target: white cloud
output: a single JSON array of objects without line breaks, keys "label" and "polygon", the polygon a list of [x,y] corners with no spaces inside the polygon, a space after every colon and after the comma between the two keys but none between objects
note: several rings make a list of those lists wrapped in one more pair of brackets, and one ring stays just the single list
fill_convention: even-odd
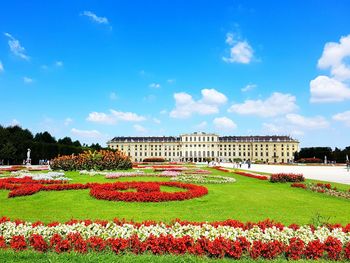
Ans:
[{"label": "white cloud", "polygon": [[0,60],[0,73],[4,71],[4,68],[2,62]]},{"label": "white cloud", "polygon": [[73,119],[69,117],[67,117],[64,121],[64,125],[67,126],[69,126],[73,121]]},{"label": "white cloud", "polygon": [[97,138],[101,137],[101,133],[99,131],[95,130],[81,130],[74,128],[72,128],[71,131],[71,133],[77,136],[84,138]]},{"label": "white cloud", "polygon": [[342,122],[348,126],[350,126],[350,111],[346,111],[341,113],[336,114],[332,117],[333,119],[333,120]]},{"label": "white cloud", "polygon": [[248,84],[240,90],[243,92],[246,92],[251,90],[257,87],[257,85],[255,84]]},{"label": "white cloud", "polygon": [[155,89],[161,88],[161,85],[158,83],[152,83],[148,86],[151,88],[157,88]]},{"label": "white cloud", "polygon": [[22,46],[21,46],[20,42],[16,39],[10,34],[8,33],[4,33],[5,36],[9,38],[8,43],[9,46],[12,53],[20,58],[25,60],[29,60],[30,58],[29,56],[25,54],[25,48]]},{"label": "white cloud", "polygon": [[20,126],[20,122],[16,119],[13,119],[9,124],[9,126]]},{"label": "white cloud", "polygon": [[326,76],[319,76],[310,81],[310,87],[311,97],[310,101],[314,103],[331,102],[337,102],[345,100],[350,98],[350,88],[348,88],[346,84],[333,78]]},{"label": "white cloud", "polygon": [[112,100],[116,100],[118,97],[116,93],[115,92],[111,92],[109,97],[111,101]]},{"label": "white cloud", "polygon": [[275,123],[263,123],[262,132],[264,133],[276,135],[287,135],[300,136],[304,135],[304,131],[303,131],[298,127],[293,126],[288,124],[285,119],[284,120],[280,120]]},{"label": "white cloud", "polygon": [[350,79],[350,65],[344,60],[350,56],[350,35],[341,37],[339,43],[333,42],[329,42],[325,44],[322,56],[321,57],[318,62],[318,67],[321,69],[330,69],[331,75],[335,78],[339,80],[343,80]]},{"label": "white cloud", "polygon": [[213,120],[213,123],[216,129],[219,130],[223,129],[224,130],[232,130],[236,128],[237,126],[232,120],[226,117],[218,117]]},{"label": "white cloud", "polygon": [[100,17],[98,16],[94,13],[90,11],[84,11],[81,15],[89,17],[91,20],[99,24],[109,24],[109,22],[107,18],[105,17]]},{"label": "white cloud", "polygon": [[165,113],[166,115],[168,111],[165,109],[164,109],[160,111],[160,114],[164,115]]},{"label": "white cloud", "polygon": [[274,92],[270,97],[265,100],[247,100],[241,104],[234,104],[230,107],[228,111],[236,113],[243,115],[254,115],[262,117],[272,117],[289,113],[294,111],[298,108],[296,104],[296,98],[290,94],[285,94],[277,92]]},{"label": "white cloud", "polygon": [[108,114],[101,112],[91,112],[87,118],[88,121],[100,123],[105,124],[114,124],[118,122],[116,121],[124,121],[133,122],[144,121],[146,118],[135,113],[129,112],[124,112],[113,110],[111,109],[109,114]]},{"label": "white cloud", "polygon": [[207,126],[207,122],[206,121],[202,121],[202,122],[195,126],[196,129],[201,130],[206,128]]},{"label": "white cloud", "polygon": [[147,129],[142,126],[138,124],[134,124],[136,125],[133,125],[134,129],[139,133],[143,133],[147,132]]},{"label": "white cloud", "polygon": [[33,81],[33,79],[28,77],[23,77],[23,79],[24,83],[29,84],[31,84]]},{"label": "white cloud", "polygon": [[232,33],[228,33],[226,36],[226,41],[225,41],[230,47],[230,56],[228,57],[224,57],[222,58],[225,62],[230,63],[237,63],[248,64],[252,61],[254,54],[254,50],[246,40],[242,41],[238,40],[235,39]]},{"label": "white cloud", "polygon": [[287,121],[291,124],[302,128],[313,129],[321,129],[329,127],[329,123],[324,117],[320,116],[311,117],[307,117],[297,114],[287,114],[286,117]]},{"label": "white cloud", "polygon": [[155,118],[153,118],[154,123],[158,124],[162,123],[161,122],[159,119]]},{"label": "white cloud", "polygon": [[310,91],[311,95],[310,102],[317,103],[338,102],[350,99],[350,88],[347,81],[350,80],[350,64],[348,60],[350,57],[350,35],[340,38],[339,43],[331,42],[326,43],[321,57],[318,61],[318,68],[323,69],[330,70],[330,76],[318,76],[314,79],[310,81]]},{"label": "white cloud", "polygon": [[146,96],[142,99],[145,101],[150,103],[155,101],[157,98],[154,94],[150,94]]},{"label": "white cloud", "polygon": [[227,102],[227,97],[223,94],[214,89],[202,89],[201,91],[202,97],[199,101],[195,101],[190,94],[184,92],[176,93],[174,94],[175,104],[175,108],[170,113],[170,117],[175,118],[189,118],[192,114],[196,113],[202,115],[214,114],[219,112],[219,106]]},{"label": "white cloud", "polygon": [[116,122],[116,120],[112,115],[100,112],[91,112],[87,118],[88,121],[93,122],[105,124],[115,124]]},{"label": "white cloud", "polygon": [[61,61],[56,61],[55,64],[55,66],[59,67],[63,67],[63,62]]},{"label": "white cloud", "polygon": [[176,81],[176,79],[169,79],[166,81],[170,84],[174,84]]}]

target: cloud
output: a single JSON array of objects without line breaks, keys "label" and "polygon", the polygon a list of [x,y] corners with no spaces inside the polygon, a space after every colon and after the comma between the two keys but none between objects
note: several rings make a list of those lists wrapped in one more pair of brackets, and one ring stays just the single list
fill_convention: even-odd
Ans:
[{"label": "cloud", "polygon": [[0,62],[0,72],[1,74],[4,70],[4,67],[1,61]]},{"label": "cloud", "polygon": [[98,16],[94,13],[90,11],[85,11],[80,15],[84,16],[88,16],[87,17],[94,22],[98,23],[99,24],[109,24],[109,22],[107,18],[105,17],[100,17]]},{"label": "cloud", "polygon": [[112,100],[116,100],[118,97],[116,93],[115,92],[111,92],[109,97],[111,101]]},{"label": "cloud", "polygon": [[158,83],[152,83],[148,86],[151,88],[157,88],[155,89],[161,88],[161,85]]},{"label": "cloud", "polygon": [[92,112],[88,115],[87,120],[91,122],[94,122],[104,124],[114,124],[120,121],[135,122],[144,121],[146,118],[135,113],[129,112],[124,112],[118,111],[111,109],[109,114],[108,114],[101,112]]},{"label": "cloud", "polygon": [[262,128],[262,132],[264,133],[276,135],[284,135],[289,134],[295,136],[300,136],[304,135],[304,131],[303,131],[299,128],[288,124],[285,120],[281,121],[277,121],[276,123],[263,123]]},{"label": "cloud", "polygon": [[219,112],[219,106],[227,102],[227,97],[223,94],[214,89],[202,89],[201,91],[202,97],[199,101],[195,101],[190,94],[184,92],[176,93],[174,94],[175,104],[175,108],[169,113],[170,117],[175,118],[189,118],[192,114],[196,113],[202,115],[214,114]]},{"label": "cloud", "polygon": [[174,84],[176,81],[176,79],[169,79],[166,81],[170,84]]},{"label": "cloud", "polygon": [[318,61],[318,67],[321,69],[330,69],[330,72],[333,77],[339,80],[345,80],[350,79],[350,65],[344,60],[350,56],[350,35],[341,37],[339,43],[333,42],[329,42],[325,44],[322,56]]},{"label": "cloud", "polygon": [[332,119],[336,121],[339,121],[344,123],[345,125],[350,126],[350,111],[347,111],[333,115]]},{"label": "cloud", "polygon": [[252,61],[254,54],[254,50],[246,40],[242,41],[238,40],[235,39],[232,33],[228,33],[226,36],[226,41],[225,41],[230,47],[230,53],[229,57],[225,57],[221,58],[227,63],[237,63],[248,64]]},{"label": "cloud", "polygon": [[33,81],[33,79],[28,77],[23,77],[23,79],[24,83],[29,84],[31,84]]},{"label": "cloud", "polygon": [[20,126],[21,125],[19,121],[17,119],[13,119],[9,124],[9,126]]},{"label": "cloud", "polygon": [[257,87],[257,85],[255,84],[249,84],[247,85],[241,89],[242,92],[246,92],[251,90]]},{"label": "cloud", "polygon": [[158,124],[162,123],[161,122],[159,119],[155,118],[153,118],[154,123]]},{"label": "cloud", "polygon": [[164,109],[160,111],[160,114],[164,115],[165,113],[166,115],[168,111],[165,109]]},{"label": "cloud", "polygon": [[219,130],[223,129],[224,130],[232,130],[238,127],[237,126],[231,119],[230,119],[226,117],[218,117],[213,120],[213,123],[216,129]]},{"label": "cloud", "polygon": [[310,81],[310,91],[311,95],[310,102],[315,103],[321,103],[338,102],[350,99],[350,89],[348,82],[350,79],[350,64],[348,59],[350,56],[350,35],[340,38],[339,43],[333,42],[326,43],[321,57],[318,61],[318,68],[328,70],[330,71],[330,76],[321,75]]},{"label": "cloud", "polygon": [[9,46],[12,53],[16,56],[20,58],[25,60],[29,60],[30,58],[29,56],[25,54],[25,48],[22,46],[21,45],[19,41],[12,36],[12,35],[8,33],[4,33],[5,36],[9,38],[8,43]]},{"label": "cloud", "polygon": [[55,64],[55,66],[59,67],[63,67],[63,62],[61,61],[56,61]]},{"label": "cloud", "polygon": [[350,88],[346,87],[348,86],[342,82],[335,79],[336,78],[332,78],[325,76],[319,76],[310,81],[310,87],[311,97],[310,101],[313,103],[336,102],[343,101],[350,98]]},{"label": "cloud", "polygon": [[64,120],[64,124],[65,126],[69,126],[73,121],[73,119],[72,119],[69,117]]},{"label": "cloud", "polygon": [[195,128],[199,130],[205,129],[207,126],[207,122],[206,121],[202,121],[202,122],[196,125]]},{"label": "cloud", "polygon": [[145,101],[150,103],[154,102],[157,98],[154,94],[150,94],[146,96],[142,99]]},{"label": "cloud", "polygon": [[228,112],[232,112],[237,113],[243,115],[254,115],[262,117],[272,117],[289,113],[294,111],[298,108],[296,104],[296,97],[289,94],[285,94],[277,92],[274,92],[270,97],[265,100],[247,100],[241,104],[234,104],[229,108]]},{"label": "cloud", "polygon": [[134,124],[136,125],[133,125],[133,128],[139,133],[143,133],[147,132],[147,129],[142,126],[138,124]]},{"label": "cloud", "polygon": [[329,127],[329,123],[325,118],[321,116],[309,117],[305,117],[301,115],[297,114],[287,114],[286,117],[287,121],[291,124],[302,128],[313,129],[321,129]]},{"label": "cloud", "polygon": [[101,133],[99,131],[95,130],[81,130],[74,128],[72,128],[71,131],[71,133],[77,136],[84,138],[97,138],[101,137]]}]

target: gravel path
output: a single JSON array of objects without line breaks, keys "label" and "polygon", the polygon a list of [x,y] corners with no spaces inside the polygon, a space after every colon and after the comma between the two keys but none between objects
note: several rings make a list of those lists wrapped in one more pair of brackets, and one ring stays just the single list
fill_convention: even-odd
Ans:
[{"label": "gravel path", "polygon": [[[350,172],[348,172],[345,166],[314,166],[292,165],[269,165],[257,164],[253,164],[249,170],[253,171],[271,173],[299,173],[303,174],[305,178],[325,181],[332,182],[341,183],[350,185]],[[233,167],[233,165],[229,163],[221,163],[220,165],[224,167]],[[247,165],[242,165],[242,169],[247,169],[248,171]]]}]

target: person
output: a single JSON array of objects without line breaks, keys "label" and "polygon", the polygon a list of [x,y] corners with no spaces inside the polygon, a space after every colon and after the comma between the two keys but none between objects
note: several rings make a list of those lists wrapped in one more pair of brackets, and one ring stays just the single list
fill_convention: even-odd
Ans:
[{"label": "person", "polygon": [[248,166],[248,169],[252,168],[251,167],[251,163],[250,158],[247,162]]},{"label": "person", "polygon": [[347,166],[347,172],[349,172],[350,168],[350,161],[347,161],[346,168]]}]

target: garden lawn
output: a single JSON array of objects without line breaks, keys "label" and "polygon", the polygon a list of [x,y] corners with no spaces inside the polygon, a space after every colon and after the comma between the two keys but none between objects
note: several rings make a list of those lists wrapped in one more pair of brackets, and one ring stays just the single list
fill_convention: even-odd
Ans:
[{"label": "garden lawn", "polygon": [[[117,218],[138,221],[149,220],[164,221],[168,222],[176,218],[193,221],[213,221],[229,219],[235,219],[243,221],[257,221],[269,218],[287,224],[295,223],[300,224],[316,223],[320,220],[345,224],[350,222],[350,200],[343,199],[300,189],[290,187],[290,183],[283,184],[279,183],[272,183],[242,176],[209,169],[215,174],[225,176],[232,176],[238,181],[227,184],[205,184],[210,193],[204,197],[183,201],[178,201],[155,203],[119,202],[98,200],[89,195],[89,189],[85,190],[54,191],[48,192],[43,191],[30,196],[11,198],[7,197],[9,191],[0,190],[0,216],[7,216],[13,219],[17,218],[29,221],[35,221],[40,220],[44,222],[58,221],[63,222],[72,219],[105,219],[110,220]],[[102,176],[92,176],[81,175],[77,172],[66,172],[66,176],[72,179],[71,183],[130,181],[168,181],[168,178],[148,177],[141,177],[114,179],[106,179]],[[163,191],[174,191],[166,187]]]}]

